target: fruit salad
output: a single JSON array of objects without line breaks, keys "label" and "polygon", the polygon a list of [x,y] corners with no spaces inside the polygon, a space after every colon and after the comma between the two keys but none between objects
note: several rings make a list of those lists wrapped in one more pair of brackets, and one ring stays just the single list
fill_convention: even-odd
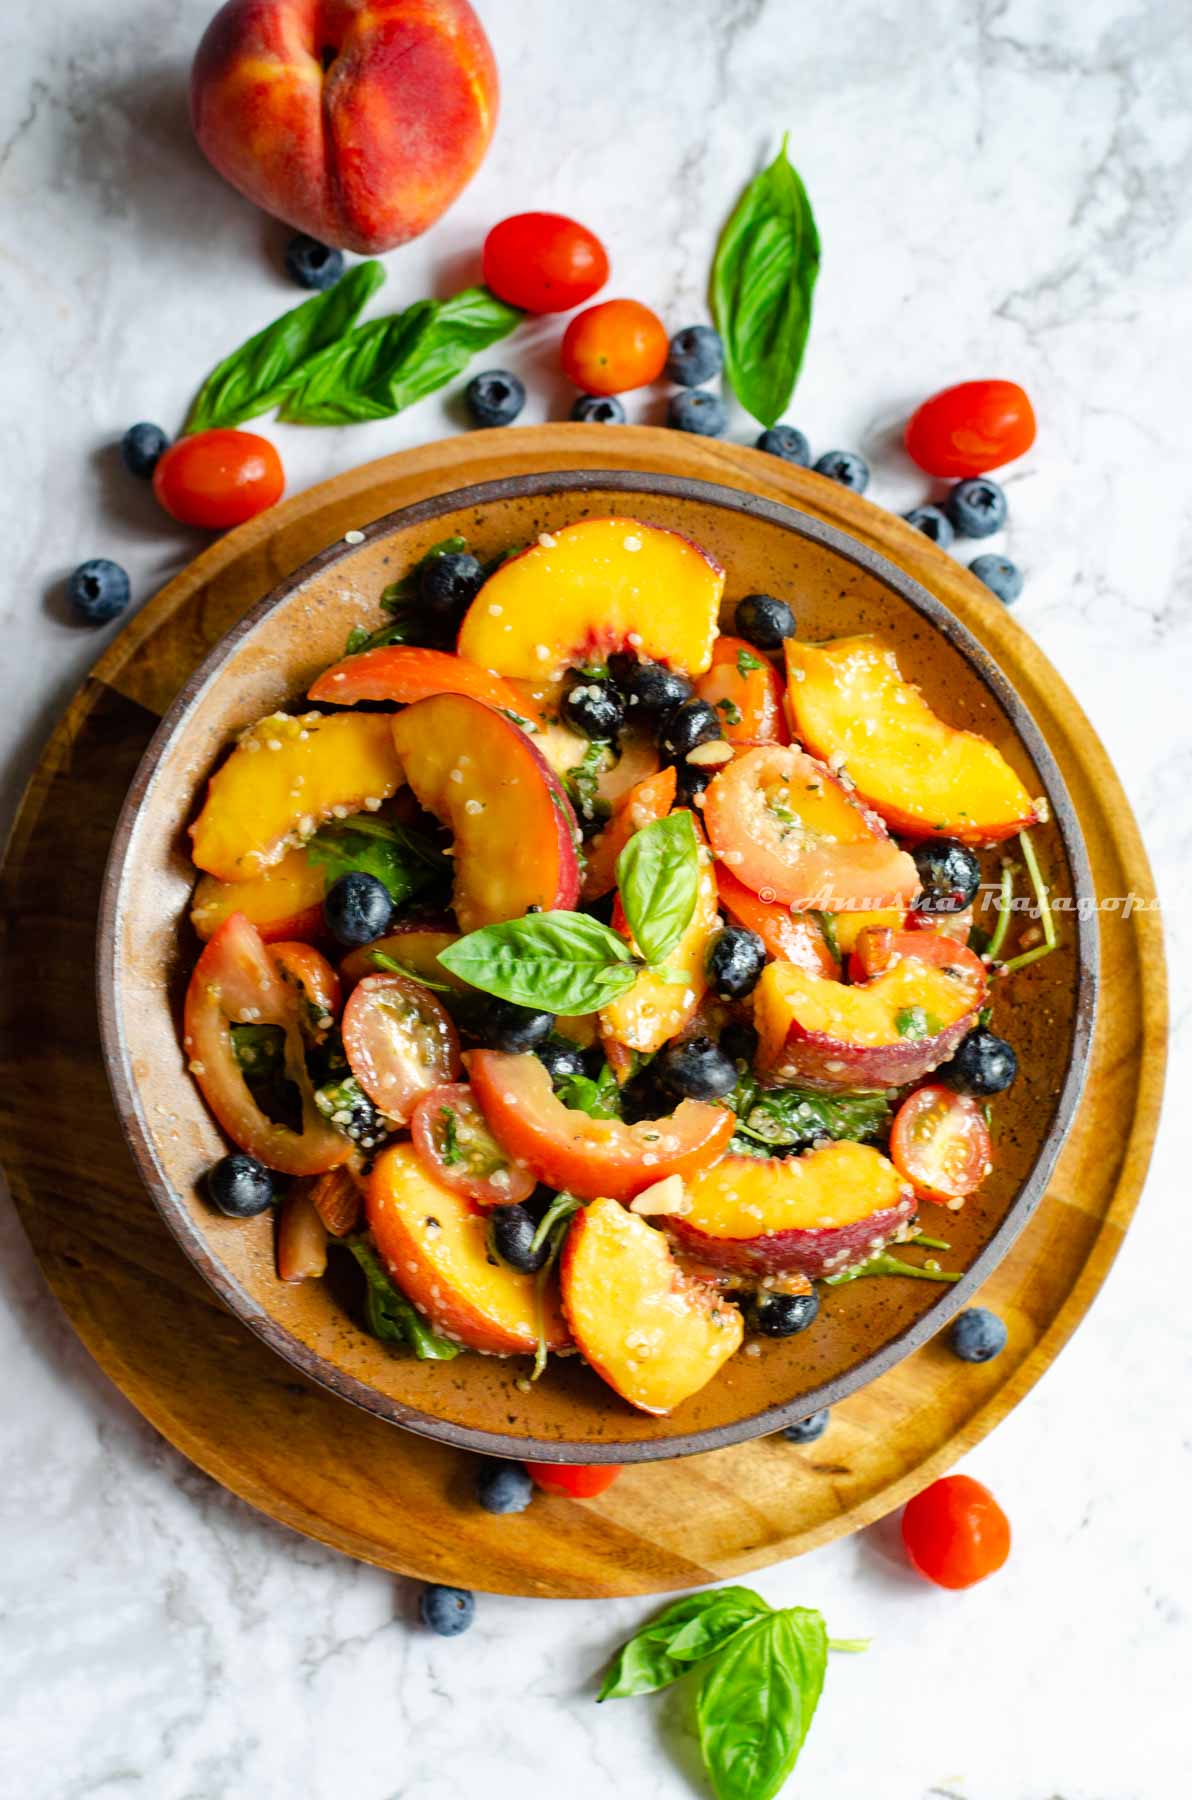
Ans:
[{"label": "fruit salad", "polygon": [[[358,1265],[360,1323],[402,1354],[445,1360],[463,1352],[527,1359],[519,1381],[537,1379],[551,1355],[580,1355],[621,1400],[651,1415],[670,1414],[751,1340],[814,1330],[823,1288],[867,1274],[958,1279],[920,1253],[991,1171],[990,1099],[1014,1081],[1016,1054],[989,1026],[997,980],[1055,943],[1029,829],[1044,811],[994,745],[934,713],[900,653],[874,636],[803,642],[789,597],[726,594],[726,572],[698,545],[668,529],[618,517],[578,520],[483,564],[460,537],[438,544],[381,597],[381,625],[354,629],[343,654],[294,705],[245,729],[212,775],[189,834],[198,874],[190,920],[201,943],[181,1026],[189,1069],[232,1148],[208,1176],[209,1200],[233,1218],[275,1210],[279,1279],[317,1280],[338,1248]],[[1006,960],[1007,910],[986,938],[973,922],[983,864],[1014,835],[1043,906],[1041,941]]]}]

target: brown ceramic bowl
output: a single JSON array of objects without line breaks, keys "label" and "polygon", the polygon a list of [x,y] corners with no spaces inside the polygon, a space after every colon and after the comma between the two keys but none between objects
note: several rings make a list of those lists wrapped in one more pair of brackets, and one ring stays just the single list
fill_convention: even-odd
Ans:
[{"label": "brown ceramic bowl", "polygon": [[999,1027],[1016,1044],[1022,1074],[994,1112],[995,1169],[981,1193],[948,1222],[949,1263],[966,1271],[954,1286],[872,1278],[827,1291],[815,1328],[788,1341],[763,1342],[759,1356],[738,1355],[708,1387],[662,1420],[635,1413],[578,1359],[555,1360],[532,1392],[519,1388],[525,1364],[467,1354],[448,1364],[423,1363],[391,1352],[357,1325],[336,1280],[337,1255],[326,1282],[284,1286],[274,1275],[272,1219],[239,1223],[214,1213],[200,1195],[201,1176],[227,1148],[185,1069],[177,1025],[181,994],[197,949],[186,917],[194,875],[184,834],[208,775],[237,731],[263,714],[296,701],[320,669],[339,656],[350,626],[376,616],[379,591],[432,544],[457,531],[484,557],[580,517],[618,513],[682,531],[708,548],[728,569],[727,606],[753,590],[792,596],[802,633],[812,639],[880,629],[944,717],[989,735],[1035,792],[1048,796],[1051,822],[1035,833],[1042,859],[1060,896],[1092,892],[1085,850],[1061,776],[1033,720],[988,656],[939,601],[876,553],[813,518],[729,488],[658,475],[594,471],[533,475],[447,493],[380,519],[356,543],[338,542],[264,599],[224,638],[179,694],[144,756],[115,833],[100,920],[99,995],[104,1046],[118,1110],[143,1178],[170,1231],[234,1314],[298,1369],[343,1397],[409,1429],[492,1454],[581,1462],[647,1460],[706,1450],[768,1433],[845,1397],[931,1337],[965,1303],[1023,1229],[1044,1189],[1079,1098],[1091,1034],[1096,960],[1096,921],[1069,914],[1061,950],[1015,978],[998,1000]]}]

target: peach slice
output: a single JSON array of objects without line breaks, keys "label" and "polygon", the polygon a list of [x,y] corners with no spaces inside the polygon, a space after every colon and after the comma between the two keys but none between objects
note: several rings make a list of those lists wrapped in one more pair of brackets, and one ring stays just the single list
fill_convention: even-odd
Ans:
[{"label": "peach slice", "polygon": [[904,908],[898,907],[870,911],[844,912],[834,915],[833,924],[837,945],[842,954],[846,956],[854,950],[862,931],[875,928],[901,930],[909,917]]},{"label": "peach slice", "polygon": [[763,1274],[796,1272],[814,1279],[880,1249],[917,1211],[913,1190],[885,1155],[872,1147],[842,1139],[789,1158],[729,1157],[688,1184],[686,1209],[666,1222],[681,1246],[725,1269]]},{"label": "peach slice", "polygon": [[918,1080],[948,1059],[974,1025],[989,988],[982,963],[966,949],[934,933],[898,933],[897,949],[881,972],[857,986],[828,981],[786,962],[768,964],[754,993],[754,1021],[760,1036],[756,1065],[775,1081],[789,1080],[827,1091],[897,1087]]},{"label": "peach slice", "polygon": [[674,1259],[665,1235],[609,1198],[597,1198],[573,1219],[560,1260],[563,1308],[578,1348],[595,1371],[624,1399],[646,1414],[665,1415],[705,1386],[741,1345],[744,1330],[741,1312],[709,1285],[685,1274]]},{"label": "peach slice", "polygon": [[[539,1304],[535,1277],[516,1271],[487,1252],[487,1218],[459,1194],[435,1181],[419,1160],[410,1142],[390,1146],[378,1159],[366,1186],[366,1217],[378,1251],[396,1285],[441,1334],[476,1351],[501,1356],[533,1353],[538,1343]],[[550,1350],[569,1349],[571,1338],[554,1289],[548,1286],[542,1297],[544,1334]]]},{"label": "peach slice", "polygon": [[384,965],[376,960],[374,951],[398,963],[415,978],[426,978],[430,983],[446,985],[456,990],[473,993],[473,989],[438,962],[439,954],[458,940],[459,934],[452,930],[412,924],[349,953],[339,964],[339,973],[345,989],[349,990],[365,977],[386,971]]},{"label": "peach slice", "polygon": [[349,713],[326,715],[314,712],[295,717],[279,713],[262,719],[242,733],[232,753],[211,778],[202,810],[190,830],[195,865],[226,882],[245,881],[283,859],[287,848],[312,836],[321,822],[365,809],[377,810],[404,780],[387,716]]},{"label": "peach slice", "polygon": [[[716,880],[710,855],[700,844],[701,869],[695,909],[689,925],[666,960],[664,970],[642,969],[632,986],[600,1010],[600,1028],[606,1056],[619,1080],[626,1079],[634,1066],[633,1052],[646,1056],[656,1053],[693,1018],[708,987],[706,960],[710,944],[721,928]],[[612,915],[612,926],[633,944],[619,898]]]},{"label": "peach slice", "polygon": [[504,562],[485,583],[464,618],[458,642],[459,655],[502,674],[540,683],[561,677],[568,668],[604,661],[615,651],[629,650],[694,676],[710,666],[725,573],[701,548],[677,533],[628,518],[582,520],[541,537],[527,551]]},{"label": "peach slice", "polygon": [[774,745],[750,748],[727,765],[706,790],[702,817],[714,851],[740,881],[764,899],[802,910],[838,911],[911,904],[921,885],[914,861],[891,840],[879,820],[864,810],[825,766],[797,748]]},{"label": "peach slice", "polygon": [[254,924],[264,942],[322,937],[324,933],[322,905],[326,884],[326,871],[311,860],[301,846],[286,853],[281,861],[245,881],[225,882],[205,873],[195,887],[190,917],[197,935],[206,942],[233,912],[240,912]]},{"label": "peach slice", "polygon": [[677,776],[674,767],[668,767],[648,776],[631,787],[615,805],[612,816],[604,830],[588,844],[581,890],[583,900],[595,900],[610,892],[615,885],[615,870],[618,857],[632,836],[647,825],[666,816],[673,807],[677,789]]},{"label": "peach slice", "polygon": [[1024,785],[994,745],[978,734],[949,726],[934,713],[917,688],[902,677],[894,651],[871,636],[857,636],[815,645],[786,640],[789,703],[796,733],[810,750],[837,766],[844,765],[859,795],[895,830],[918,837],[954,837],[972,845],[1001,840],[1034,823],[1039,815]]},{"label": "peach slice", "polygon": [[451,654],[434,649],[393,644],[349,656],[323,672],[308,691],[308,698],[317,702],[352,705],[359,701],[389,701],[406,705],[440,693],[464,693],[491,706],[521,713],[519,697],[501,677]]},{"label": "peach slice", "polygon": [[455,877],[453,907],[463,932],[522,916],[534,904],[545,910],[573,908],[579,894],[579,876],[575,845],[578,833],[571,807],[556,777],[520,728],[473,697],[445,693],[417,702],[384,723],[390,729],[410,785],[421,804],[451,829],[454,837]]},{"label": "peach slice", "polygon": [[813,914],[799,912],[777,902],[767,902],[737,879],[722,862],[715,869],[721,909],[733,922],[752,931],[761,938],[768,954],[776,959],[793,963],[831,979],[838,978],[840,971],[821,926]]}]

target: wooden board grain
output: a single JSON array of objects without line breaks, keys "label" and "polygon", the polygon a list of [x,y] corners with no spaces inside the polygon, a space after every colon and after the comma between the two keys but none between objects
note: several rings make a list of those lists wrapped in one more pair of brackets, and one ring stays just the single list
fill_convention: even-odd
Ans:
[{"label": "wooden board grain", "polygon": [[[965,570],[898,519],[817,476],[740,447],[648,429],[562,425],[475,434],[405,452],[335,478],[217,541],[131,621],[74,700],[46,749],[14,829],[3,876],[0,954],[0,1154],[34,1251],[80,1336],[110,1377],[170,1441],[233,1491],[279,1520],[349,1553],[399,1571],[496,1591],[570,1596],[659,1591],[737,1574],[795,1554],[877,1518],[944,1469],[998,1422],[1043,1372],[1083,1315],[1109,1267],[1138,1198],[1158,1118],[1165,1043],[1165,983],[1159,914],[1146,908],[1101,915],[1101,998],[1086,1098],[1039,1211],[982,1294],[1010,1324],[1010,1347],[994,1364],[974,1369],[931,1344],[837,1408],[829,1434],[802,1451],[773,1440],[627,1471],[604,1498],[584,1504],[539,1499],[526,1515],[495,1520],[471,1503],[472,1459],[357,1410],[298,1375],[226,1313],[171,1239],[139,1184],[107,1091],[91,1000],[95,916],[106,847],[125,790],[159,715],[215,640],[278,580],[341,535],[400,505],[474,482],[550,468],[641,468],[714,480],[799,506],[879,549],[933,591],[978,636],[1014,682],[1058,759],[1082,825],[1098,895],[1154,897],[1144,851],[1118,780],[1092,729],[1038,648]],[[1103,1112],[1132,1124],[1124,1137],[1097,1129]]]}]

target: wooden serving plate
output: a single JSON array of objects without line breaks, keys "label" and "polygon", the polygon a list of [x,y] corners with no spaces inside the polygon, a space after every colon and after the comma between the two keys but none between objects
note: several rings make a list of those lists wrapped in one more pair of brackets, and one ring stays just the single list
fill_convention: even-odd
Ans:
[{"label": "wooden serving plate", "polygon": [[[227,1314],[169,1237],[139,1182],[108,1095],[89,993],[100,877],[120,801],[154,727],[187,675],[226,629],[284,576],[344,533],[406,503],[468,484],[545,469],[625,468],[701,477],[795,504],[880,550],[923,583],[979,638],[1017,687],[1061,767],[1082,827],[1098,895],[1154,897],[1136,827],[1102,747],[1056,675],[1008,614],[957,564],[900,521],[821,478],[749,450],[661,431],[566,425],[470,435],[386,459],[321,485],[216,543],[132,621],[72,703],[47,749],[17,822],[4,874],[0,978],[0,1143],[18,1207],[47,1276],[84,1341],[117,1384],[167,1438],[220,1481],[276,1518],[347,1552],[407,1573],[500,1591],[571,1596],[656,1591],[728,1576],[790,1556],[878,1517],[937,1474],[1004,1416],[1044,1369],[1081,1317],[1108,1268],[1137,1199],[1156,1124],[1165,1042],[1164,968],[1157,912],[1102,915],[1100,1001],[1086,1101],[1032,1222],[982,1292],[1010,1324],[1010,1347],[993,1365],[973,1369],[931,1343],[840,1406],[828,1436],[804,1450],[766,1440],[679,1461],[633,1468],[597,1503],[539,1500],[527,1515],[495,1520],[470,1503],[471,1459],[452,1448],[401,1432],[305,1380]],[[1128,1135],[1099,1132],[1093,1114],[1102,1103]]]}]

